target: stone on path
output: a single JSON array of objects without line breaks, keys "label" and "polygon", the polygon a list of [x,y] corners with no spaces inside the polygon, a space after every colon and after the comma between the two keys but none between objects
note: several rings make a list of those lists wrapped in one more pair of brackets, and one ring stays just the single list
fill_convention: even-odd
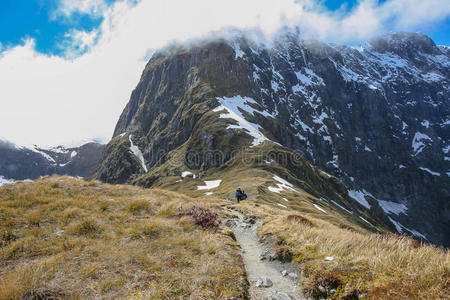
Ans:
[{"label": "stone on path", "polygon": [[270,298],[272,300],[292,300],[292,298],[287,294],[283,292],[275,291],[277,292],[273,292]]},{"label": "stone on path", "polygon": [[256,283],[256,286],[259,287],[271,287],[273,284],[271,280],[269,278],[265,277],[261,277]]}]

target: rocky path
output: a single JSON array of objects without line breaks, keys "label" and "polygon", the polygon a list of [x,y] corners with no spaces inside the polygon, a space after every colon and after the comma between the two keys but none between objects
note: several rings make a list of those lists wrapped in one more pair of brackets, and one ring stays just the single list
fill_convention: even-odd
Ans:
[{"label": "rocky path", "polygon": [[259,300],[265,299],[280,300],[288,300],[301,299],[298,284],[299,276],[295,270],[289,265],[276,261],[269,261],[270,249],[266,246],[259,242],[256,232],[258,227],[260,226],[260,222],[256,222],[252,219],[245,219],[241,213],[235,210],[229,211],[238,218],[228,220],[228,223],[231,227],[238,243],[242,249],[248,280],[250,284],[250,299]]}]

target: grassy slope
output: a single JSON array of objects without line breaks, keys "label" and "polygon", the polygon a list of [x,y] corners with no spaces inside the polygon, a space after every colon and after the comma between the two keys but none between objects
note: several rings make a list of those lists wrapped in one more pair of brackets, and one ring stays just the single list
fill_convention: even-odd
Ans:
[{"label": "grassy slope", "polygon": [[[260,237],[271,243],[277,251],[288,252],[293,258],[294,263],[303,270],[301,283],[307,295],[318,297],[342,298],[362,295],[366,298],[379,299],[443,298],[450,293],[450,256],[448,251],[429,246],[420,245],[417,241],[405,236],[390,234],[383,226],[366,214],[365,210],[354,205],[344,198],[334,198],[353,211],[352,215],[316,194],[301,188],[309,186],[285,168],[276,163],[266,164],[260,156],[268,153],[262,150],[253,155],[247,153],[245,165],[241,157],[234,158],[222,168],[203,171],[189,170],[202,177],[196,179],[173,176],[183,169],[183,164],[178,160],[183,156],[175,151],[171,158],[172,165],[177,165],[176,171],[166,164],[161,166],[167,177],[160,177],[156,184],[163,188],[173,190],[194,197],[204,197],[205,190],[197,190],[197,186],[204,185],[204,180],[222,179],[221,185],[212,190],[213,194],[207,199],[222,198],[232,199],[235,188],[239,186],[245,189],[250,198],[239,206],[244,214],[258,216],[265,220],[259,232]],[[276,181],[271,177],[275,174],[295,183],[297,192],[283,191],[279,194],[268,191],[268,186],[276,186]],[[293,214],[299,214],[312,221],[313,227],[294,221],[288,221],[287,217]],[[372,227],[359,218],[360,215],[376,225]],[[327,255],[335,258],[334,262],[323,261]],[[327,213],[320,212],[313,204],[320,205]],[[286,208],[280,207],[276,204],[284,204]]]},{"label": "grassy slope", "polygon": [[[31,292],[62,294],[66,298],[83,299],[96,297],[150,299],[173,299],[191,297],[195,299],[212,298],[242,297],[245,292],[246,281],[243,276],[243,266],[237,245],[231,238],[220,231],[203,230],[188,217],[177,217],[177,208],[182,206],[188,207],[201,201],[175,193],[156,189],[144,190],[136,187],[107,185],[78,180],[68,177],[51,177],[33,182],[7,185],[0,188],[0,214],[2,221],[0,227],[2,235],[0,254],[0,299],[17,299]],[[201,204],[204,206],[219,207],[222,203],[218,200]]]},{"label": "grassy slope", "polygon": [[[165,163],[153,168],[145,175],[135,180],[133,184],[147,186],[148,181],[152,181],[152,186],[182,193],[191,197],[197,197],[204,196],[205,190],[198,190],[196,186],[203,186],[205,180],[222,180],[220,186],[213,190],[214,196],[224,199],[234,199],[234,190],[239,187],[246,191],[250,198],[261,204],[283,205],[290,209],[309,213],[344,228],[349,228],[355,231],[369,231],[383,233],[388,232],[386,228],[371,217],[365,209],[354,201],[344,197],[328,180],[331,176],[319,170],[312,169],[306,161],[299,158],[296,169],[292,169],[289,159],[284,159],[294,152],[286,148],[274,146],[270,143],[265,143],[244,152],[239,152],[231,159],[219,168],[214,168],[203,171],[187,169],[183,162],[184,157],[185,145],[171,152]],[[275,174],[295,185],[296,192],[285,190],[278,194],[269,191],[268,186],[277,187],[278,182],[272,178]],[[350,214],[326,199],[332,199],[339,202],[355,213]],[[181,177],[181,172],[187,170],[195,174],[197,178]],[[314,204],[323,208],[328,214],[324,214],[315,208]],[[358,217],[363,217],[375,226],[371,226]],[[315,184],[308,183],[307,179]],[[287,203],[283,198],[288,199]]]},{"label": "grassy slope", "polygon": [[[243,275],[244,269],[238,247],[229,235],[229,230],[222,224],[217,232],[201,229],[188,217],[178,217],[177,207],[195,205],[212,208],[221,217],[230,216],[227,207],[234,206],[246,215],[260,218],[264,221],[258,233],[262,240],[270,244],[279,252],[289,253],[297,267],[302,269],[301,283],[305,293],[318,297],[342,298],[360,294],[369,299],[445,298],[449,293],[450,255],[448,251],[425,245],[418,247],[411,239],[390,235],[372,233],[338,208],[321,204],[327,211],[327,215],[311,206],[312,201],[320,201],[304,191],[300,193],[287,192],[282,195],[289,199],[288,208],[275,207],[270,199],[257,196],[258,189],[248,190],[251,198],[237,206],[224,199],[237,182],[273,184],[267,171],[253,169],[246,172],[236,168],[232,174],[220,173],[213,174],[224,180],[222,185],[212,191],[216,195],[206,196],[194,187],[205,179],[185,179],[174,187],[195,197],[158,189],[144,189],[121,185],[106,185],[93,182],[86,182],[67,177],[53,177],[32,182],[0,187],[0,213],[2,220],[2,246],[0,250],[0,299],[17,299],[28,291],[45,290],[64,293],[73,298],[93,297],[151,299],[205,298],[226,299],[231,296],[244,299],[247,284]],[[287,218],[294,214],[300,214],[312,222],[312,226]],[[332,256],[336,259],[331,262],[324,261],[325,256]]]}]

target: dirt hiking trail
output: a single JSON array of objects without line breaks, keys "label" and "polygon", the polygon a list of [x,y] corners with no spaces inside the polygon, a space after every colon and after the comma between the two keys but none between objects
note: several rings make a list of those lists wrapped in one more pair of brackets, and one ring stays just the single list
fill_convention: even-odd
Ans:
[{"label": "dirt hiking trail", "polygon": [[244,219],[243,214],[233,208],[229,208],[230,213],[237,218],[227,220],[227,222],[233,231],[237,241],[242,250],[247,276],[250,286],[250,300],[257,300],[267,299],[276,300],[297,300],[302,299],[300,290],[298,285],[299,277],[298,271],[288,264],[284,264],[276,260],[272,261],[268,261],[268,254],[271,252],[269,247],[259,242],[257,235],[257,228],[261,225],[261,221],[256,221],[250,218]]}]

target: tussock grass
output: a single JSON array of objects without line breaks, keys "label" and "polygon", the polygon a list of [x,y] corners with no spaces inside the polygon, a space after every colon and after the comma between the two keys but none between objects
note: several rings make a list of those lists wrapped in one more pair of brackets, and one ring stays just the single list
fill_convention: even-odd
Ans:
[{"label": "tussock grass", "polygon": [[[304,291],[307,295],[319,298],[351,299],[355,297],[361,296],[365,299],[445,299],[450,293],[450,252],[430,245],[422,245],[418,247],[417,242],[408,237],[369,233],[364,234],[343,229],[323,220],[308,217],[315,226],[292,220],[285,212],[274,216],[267,216],[259,232],[260,236],[272,237],[272,241],[275,247],[287,249],[292,253],[295,261],[301,264],[302,273],[301,282]],[[325,261],[324,258],[330,256],[334,257],[334,261]]]},{"label": "tussock grass", "polygon": [[0,299],[17,299],[44,296],[67,299],[227,299],[231,297],[244,298],[247,284],[244,277],[244,267],[235,241],[222,230],[206,230],[195,224],[192,218],[178,216],[177,212],[180,207],[200,206],[216,210],[222,205],[218,199],[204,203],[177,193],[153,189],[149,190],[123,185],[107,185],[96,182],[87,182],[69,177],[49,177],[30,183],[19,183],[0,187]]}]

